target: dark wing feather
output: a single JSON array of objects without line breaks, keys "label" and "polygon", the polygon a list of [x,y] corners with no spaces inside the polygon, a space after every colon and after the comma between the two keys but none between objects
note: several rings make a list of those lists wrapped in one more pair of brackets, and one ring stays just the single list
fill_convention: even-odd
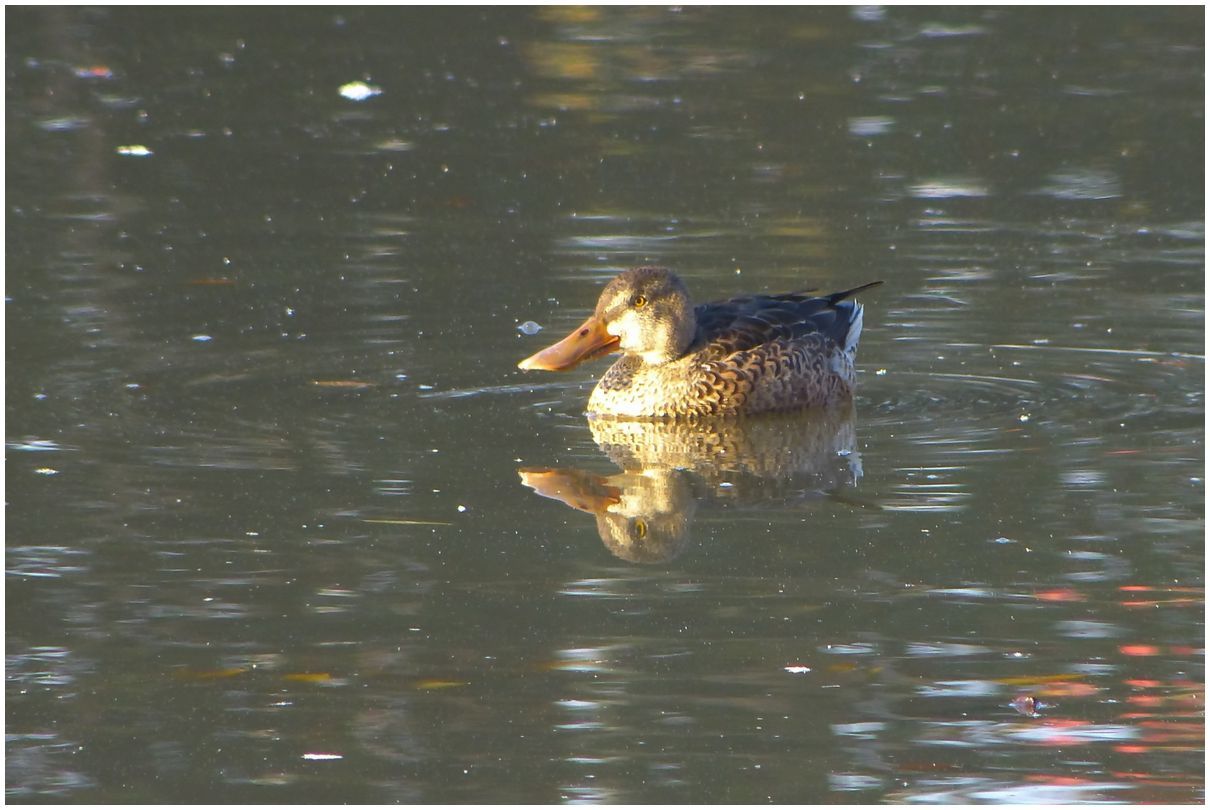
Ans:
[{"label": "dark wing feather", "polygon": [[770,296],[758,295],[699,305],[695,310],[699,331],[697,343],[715,358],[752,349],[776,341],[791,341],[820,333],[825,339],[843,345],[851,323],[853,305],[843,300],[854,294],[882,282],[873,283],[825,296],[814,296],[798,293]]}]

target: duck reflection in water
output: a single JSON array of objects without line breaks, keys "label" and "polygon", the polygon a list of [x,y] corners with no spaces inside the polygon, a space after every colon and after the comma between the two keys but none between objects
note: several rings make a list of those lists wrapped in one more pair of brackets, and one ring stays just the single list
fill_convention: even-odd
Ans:
[{"label": "duck reflection in water", "polygon": [[852,404],[825,410],[733,420],[652,422],[593,418],[588,421],[596,444],[622,471],[609,476],[572,468],[522,468],[519,472],[523,484],[541,495],[594,515],[602,542],[617,558],[636,563],[659,563],[674,560],[687,546],[698,505],[709,504],[726,508],[759,508],[780,505],[794,506],[855,485],[863,474],[856,446]]}]

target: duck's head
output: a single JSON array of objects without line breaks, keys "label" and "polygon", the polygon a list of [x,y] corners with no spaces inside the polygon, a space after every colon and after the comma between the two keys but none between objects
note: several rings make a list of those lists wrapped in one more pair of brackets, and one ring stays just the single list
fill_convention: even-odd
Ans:
[{"label": "duck's head", "polygon": [[623,272],[605,287],[592,315],[564,339],[518,363],[521,369],[567,370],[584,361],[615,351],[640,357],[648,364],[661,365],[683,356],[693,339],[696,329],[694,310],[688,292],[680,278],[667,269],[656,267],[640,267]]}]

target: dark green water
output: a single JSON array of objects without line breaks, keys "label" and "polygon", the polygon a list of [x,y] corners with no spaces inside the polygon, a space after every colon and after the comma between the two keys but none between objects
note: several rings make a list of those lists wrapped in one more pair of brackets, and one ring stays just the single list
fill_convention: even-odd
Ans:
[{"label": "dark green water", "polygon": [[[1201,8],[941,9],[549,8],[533,9],[6,9],[6,788],[9,802],[791,802],[1204,802],[1204,12]],[[886,282],[861,297],[866,309],[855,414],[836,423],[758,424],[742,435],[594,432],[581,413],[600,363],[560,376],[518,372],[515,363],[580,321],[616,271],[650,261],[678,269],[700,301],[746,293]],[[592,491],[614,486],[631,512],[599,516],[535,494],[518,473],[540,469]],[[642,519],[647,546],[636,550],[616,531]]]}]

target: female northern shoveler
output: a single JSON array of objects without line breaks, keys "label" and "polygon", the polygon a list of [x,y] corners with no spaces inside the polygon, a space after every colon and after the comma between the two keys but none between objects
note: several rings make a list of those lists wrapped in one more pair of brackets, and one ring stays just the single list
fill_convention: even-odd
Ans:
[{"label": "female northern shoveler", "polygon": [[588,401],[589,414],[627,418],[732,415],[828,406],[851,399],[855,378],[855,354],[862,327],[863,306],[845,298],[882,282],[875,282],[819,298],[797,293],[747,296],[694,307],[682,281],[672,271],[657,267],[641,267],[625,271],[606,286],[592,315],[566,338],[518,363],[521,369],[567,370],[586,360],[619,350],[624,354],[599,381]]}]

